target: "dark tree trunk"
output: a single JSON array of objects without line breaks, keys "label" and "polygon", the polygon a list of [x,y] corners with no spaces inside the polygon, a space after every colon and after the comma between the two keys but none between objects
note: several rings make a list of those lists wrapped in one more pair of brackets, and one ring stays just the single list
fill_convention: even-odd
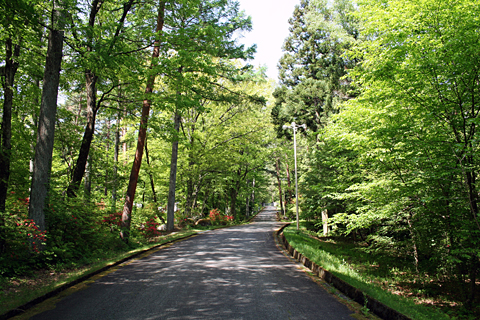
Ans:
[{"label": "dark tree trunk", "polygon": [[[87,122],[79,153],[73,173],[71,181],[67,189],[67,193],[68,197],[75,197],[80,185],[82,179],[85,173],[87,161],[94,133],[95,125],[95,120],[98,109],[96,101],[96,96],[97,92],[96,88],[96,84],[98,77],[93,70],[87,69],[84,71],[86,83],[87,107]],[[102,0],[93,0],[91,4],[87,32],[87,52],[93,51],[93,33],[96,17],[104,1]]]},{"label": "dark tree trunk", "polygon": [[[13,45],[11,38],[6,38],[6,45],[5,66],[3,67],[2,82],[4,93],[3,115],[1,127],[0,156],[0,213],[5,212],[9,178],[10,174],[11,150],[11,127],[13,100],[13,90],[14,78],[19,65],[18,61],[15,61],[15,58],[19,57],[20,51],[20,45]],[[3,218],[0,218],[0,254],[4,251],[5,244],[3,234],[3,229],[5,222]]]},{"label": "dark tree trunk", "polygon": [[98,109],[96,103],[96,84],[98,77],[90,70],[86,70],[85,72],[87,99],[87,122],[79,153],[70,184],[67,189],[67,193],[68,197],[75,197],[85,172],[89,153],[94,134],[96,116]]},{"label": "dark tree trunk", "polygon": [[42,97],[37,132],[37,139],[35,149],[35,154],[30,197],[29,214],[29,218],[33,220],[41,231],[45,231],[46,229],[44,208],[49,188],[49,184],[54,140],[55,122],[57,109],[58,88],[59,84],[63,45],[63,31],[55,30],[51,30],[49,35],[45,69],[44,73]]},{"label": "dark tree trunk", "polygon": [[[97,91],[96,86],[98,75],[92,70],[86,68],[85,72],[87,101],[87,123],[81,145],[80,150],[74,170],[71,181],[67,189],[67,195],[70,197],[75,197],[80,185],[82,179],[85,173],[87,161],[95,129],[95,121],[99,106],[96,100]],[[104,0],[93,0],[90,9],[89,19],[87,33],[87,52],[93,51],[93,30],[95,23],[96,17],[100,9],[104,2]],[[133,0],[131,0],[124,4],[122,17],[119,22],[108,51],[111,52],[118,37],[125,20],[127,14],[133,4]]]},{"label": "dark tree trunk", "polygon": [[[172,150],[170,171],[169,186],[168,200],[167,209],[167,231],[172,231],[174,227],[174,214],[175,200],[176,178],[177,170],[178,148],[178,137],[176,137],[172,143]],[[176,133],[178,133],[180,127],[181,117],[177,110],[174,117],[174,128]]]},{"label": "dark tree trunk", "polygon": [[[127,242],[128,242],[131,220],[131,216],[135,194],[144,149],[151,102],[148,98],[152,93],[155,81],[155,75],[150,75],[148,79],[145,92],[147,98],[143,100],[142,113],[140,124],[136,151],[125,199],[125,202],[122,214],[122,228],[121,237]],[[153,66],[155,60],[159,57],[160,47],[160,33],[162,32],[164,23],[165,1],[161,1],[158,13],[156,29],[156,38],[153,49],[151,66]]]},{"label": "dark tree trunk", "polygon": [[[148,172],[151,188],[152,189],[153,201],[156,205],[157,203],[157,199],[155,187],[153,176],[150,170]],[[145,149],[147,165],[149,166],[149,170],[150,168],[150,162],[148,148],[147,143],[147,139],[145,142]]]}]

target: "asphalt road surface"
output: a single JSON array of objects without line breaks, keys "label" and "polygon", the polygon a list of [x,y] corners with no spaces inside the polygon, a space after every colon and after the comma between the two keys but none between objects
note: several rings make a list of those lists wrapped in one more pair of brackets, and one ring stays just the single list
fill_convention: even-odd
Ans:
[{"label": "asphalt road surface", "polygon": [[203,233],[195,237],[174,244],[139,260],[135,261],[101,277],[81,290],[76,291],[59,300],[53,309],[35,315],[30,319],[99,319],[103,320],[110,319],[120,320],[127,319],[329,319],[352,319],[353,312],[325,291],[279,251],[273,238],[273,230],[280,225],[275,221],[274,208],[269,207],[257,216],[255,222],[249,225],[220,229]]}]

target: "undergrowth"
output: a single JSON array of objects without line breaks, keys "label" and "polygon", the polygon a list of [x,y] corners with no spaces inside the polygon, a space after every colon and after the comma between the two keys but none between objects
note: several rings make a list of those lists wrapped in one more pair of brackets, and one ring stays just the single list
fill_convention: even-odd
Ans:
[{"label": "undergrowth", "polygon": [[358,289],[396,310],[414,319],[438,320],[445,319],[478,319],[475,310],[467,310],[461,306],[454,293],[448,291],[448,281],[436,278],[426,273],[417,273],[408,262],[388,253],[380,252],[373,254],[360,245],[344,239],[320,238],[313,237],[304,227],[298,232],[294,226],[285,228],[284,233],[291,246],[317,264]]}]

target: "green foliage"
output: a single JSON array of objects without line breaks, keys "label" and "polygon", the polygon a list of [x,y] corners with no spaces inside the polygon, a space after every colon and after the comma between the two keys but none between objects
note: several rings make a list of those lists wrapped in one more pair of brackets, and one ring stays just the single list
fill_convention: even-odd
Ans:
[{"label": "green foliage", "polygon": [[[264,149],[272,139],[270,126],[264,122],[271,109],[266,102],[274,83],[268,83],[263,75],[241,61],[252,58],[255,48],[246,48],[235,41],[237,33],[251,30],[251,20],[240,11],[238,2],[232,1],[203,0],[167,2],[164,27],[158,61],[150,65],[148,49],[157,36],[152,28],[156,24],[157,3],[131,1],[132,7],[127,13],[127,4],[106,0],[93,9],[90,2],[61,1],[67,15],[59,101],[50,182],[46,187],[49,191],[45,212],[47,227],[45,244],[36,253],[35,227],[25,223],[29,202],[17,200],[28,198],[39,106],[45,54],[45,26],[51,25],[53,2],[23,1],[1,2],[0,24],[0,43],[4,49],[6,38],[11,37],[14,45],[20,45],[19,66],[15,77],[12,128],[12,158],[6,209],[0,216],[0,238],[6,241],[5,251],[1,252],[0,267],[3,276],[24,274],[43,268],[55,270],[91,262],[126,248],[119,238],[119,209],[131,166],[141,105],[144,97],[146,79],[154,73],[159,77],[151,97],[152,109],[148,132],[149,164],[144,164],[140,173],[133,215],[130,247],[150,240],[157,235],[157,228],[164,215],[158,209],[166,205],[171,141],[180,140],[179,182],[177,188],[180,210],[177,214],[178,227],[188,227],[213,208],[239,207],[241,217],[247,204],[254,208],[253,194],[263,197],[265,188],[260,185],[266,182],[262,171],[269,155]],[[71,180],[82,143],[82,137],[94,107],[94,134],[88,154],[88,166],[75,199],[67,199],[65,192]],[[86,94],[86,75],[90,71],[95,77],[94,93],[96,101]],[[174,132],[171,117],[176,110],[183,118],[180,135]],[[0,61],[5,60],[5,50],[0,50]],[[89,12],[95,13],[94,21],[88,21]]]},{"label": "green foliage", "polygon": [[[299,233],[294,226],[286,227],[284,233],[288,241],[295,249],[326,270],[330,271],[336,276],[390,307],[414,319],[451,319],[442,310],[417,304],[413,299],[403,298],[388,291],[389,286],[405,285],[415,277],[411,267],[402,260],[398,259],[395,255],[391,255],[387,252],[381,252],[374,254],[364,252],[361,247],[351,243],[326,239],[322,241],[316,240],[304,232],[302,223],[302,229]],[[386,288],[381,284],[388,284]],[[366,311],[364,306],[362,310]]]},{"label": "green foliage", "polygon": [[27,219],[28,199],[14,197],[15,193],[11,193],[7,204],[9,209],[5,213],[0,213],[5,223],[1,230],[5,241],[5,248],[3,253],[0,258],[0,276],[6,276],[20,274],[30,271],[30,264],[35,264],[40,255],[40,249],[45,245],[47,236],[45,231],[42,232],[31,219]]},{"label": "green foliage", "polygon": [[[319,191],[332,190],[315,203],[328,200],[342,201],[343,207],[330,221],[338,233],[354,236],[368,243],[370,252],[391,250],[412,262],[418,270],[458,279],[459,289],[464,290],[463,299],[467,306],[474,302],[474,290],[464,285],[468,278],[475,278],[479,255],[478,196],[476,181],[478,173],[477,137],[476,130],[478,107],[475,103],[479,93],[472,81],[477,78],[478,59],[472,57],[472,50],[477,50],[479,39],[476,25],[478,9],[471,0],[452,3],[431,1],[387,1],[362,2],[357,17],[362,21],[364,42],[359,42],[350,58],[362,59],[362,64],[351,73],[362,88],[361,96],[348,102],[326,127],[324,135],[325,144],[335,148],[335,163],[330,167],[328,159],[318,157],[323,168],[335,169],[335,182],[318,182]],[[337,157],[341,154],[351,154],[351,158]],[[308,175],[309,183],[316,178]]]},{"label": "green foliage", "polygon": [[356,62],[341,55],[355,42],[358,35],[356,19],[350,14],[355,11],[353,4],[349,1],[342,0],[332,2],[302,0],[299,6],[297,6],[290,21],[290,34],[283,45],[285,53],[279,61],[279,71],[280,85],[273,94],[276,99],[272,114],[278,136],[291,135],[281,130],[284,123],[291,123],[294,118],[297,123],[306,124],[310,130],[316,131],[324,126],[329,116],[338,109],[338,104],[350,98],[352,94],[351,91],[350,80],[345,77],[347,70],[353,67]]}]

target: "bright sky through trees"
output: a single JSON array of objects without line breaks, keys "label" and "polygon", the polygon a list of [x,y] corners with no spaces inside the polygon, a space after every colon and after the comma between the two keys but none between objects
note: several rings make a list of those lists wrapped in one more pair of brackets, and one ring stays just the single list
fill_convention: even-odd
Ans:
[{"label": "bright sky through trees", "polygon": [[299,0],[239,0],[240,6],[246,14],[252,17],[253,29],[251,32],[245,32],[243,38],[239,40],[247,45],[257,44],[257,53],[255,56],[255,60],[251,62],[255,67],[266,65],[268,67],[267,76],[276,80],[278,75],[277,64],[282,54],[282,46],[285,39],[288,35],[288,20],[292,15],[295,5],[299,4]]}]

